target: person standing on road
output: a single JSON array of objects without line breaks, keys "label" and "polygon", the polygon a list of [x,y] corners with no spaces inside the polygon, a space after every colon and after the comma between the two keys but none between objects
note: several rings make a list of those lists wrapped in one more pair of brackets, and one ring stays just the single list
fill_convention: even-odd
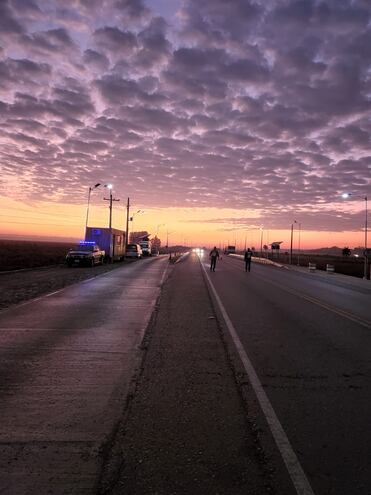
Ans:
[{"label": "person standing on road", "polygon": [[215,271],[216,263],[217,258],[219,258],[219,252],[215,245],[214,247],[209,254],[210,260],[210,271]]},{"label": "person standing on road", "polygon": [[244,255],[245,266],[245,270],[246,272],[249,271],[250,273],[251,266],[252,252],[249,247]]}]

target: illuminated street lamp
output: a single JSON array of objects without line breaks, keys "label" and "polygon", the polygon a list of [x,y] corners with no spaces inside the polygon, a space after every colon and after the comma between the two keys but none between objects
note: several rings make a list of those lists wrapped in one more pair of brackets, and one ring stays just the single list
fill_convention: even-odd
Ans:
[{"label": "illuminated street lamp", "polygon": [[87,234],[88,220],[89,216],[90,198],[92,190],[97,188],[102,184],[98,183],[93,186],[90,186],[88,192],[88,198],[86,216],[85,234],[85,239]]},{"label": "illuminated street lamp", "polygon": [[144,210],[139,209],[139,211],[138,209],[135,213],[134,212],[130,218],[131,226],[131,233],[135,232],[134,231],[134,218],[137,214],[141,214],[144,213]]},{"label": "illuminated street lamp", "polygon": [[119,199],[113,199],[112,194],[113,185],[111,184],[107,184],[103,187],[106,187],[108,190],[109,188],[110,196],[109,198],[104,198],[105,201],[109,201],[109,229],[113,228],[112,227],[112,205],[113,201],[119,201]]},{"label": "illuminated street lamp", "polygon": [[[365,216],[364,237],[364,274],[363,278],[367,280],[368,272],[368,238],[367,240],[368,234],[368,200],[367,196],[355,196],[364,199],[365,203]],[[354,196],[353,193],[346,192],[340,196],[344,199],[350,198],[352,196]]]},{"label": "illuminated street lamp", "polygon": [[131,223],[132,222],[134,221],[134,217],[138,214],[144,213],[144,210],[137,210],[135,213],[134,212],[130,218]]}]

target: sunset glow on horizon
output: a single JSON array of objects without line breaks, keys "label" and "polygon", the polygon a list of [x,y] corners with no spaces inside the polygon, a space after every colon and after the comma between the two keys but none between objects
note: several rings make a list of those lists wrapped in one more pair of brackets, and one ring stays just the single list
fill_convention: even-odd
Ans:
[{"label": "sunset glow on horizon", "polygon": [[171,245],[204,246],[235,244],[240,248],[283,241],[282,248],[288,250],[293,224],[295,248],[308,249],[335,246],[364,247],[366,199],[371,197],[371,92],[371,5],[363,0],[305,0],[230,0],[98,0],[6,0],[0,4],[0,161],[1,167],[0,238],[76,240],[84,236],[89,186],[102,184],[90,193],[89,226],[108,226],[107,184],[112,182],[115,201],[113,208],[113,227],[125,230],[127,197],[131,204],[129,230],[146,230]]},{"label": "sunset glow on horizon", "polygon": [[[232,244],[243,250],[244,246],[260,249],[260,243],[268,245],[273,242],[282,241],[282,249],[289,250],[292,224],[283,229],[275,229],[267,219],[265,225],[259,226],[259,218],[256,218],[256,226],[244,226],[244,219],[240,211],[214,208],[207,209],[199,208],[143,209],[138,205],[132,205],[131,212],[133,219],[129,224],[129,231],[138,231],[147,230],[153,237],[157,235],[165,246],[168,237],[169,245],[200,246],[210,247],[214,245],[221,247]],[[15,239],[51,240],[63,242],[80,240],[84,238],[86,214],[86,205],[66,205],[58,203],[47,203],[28,205],[17,202],[9,205],[7,201],[0,200],[0,206],[3,213],[8,219],[3,225],[5,232],[0,238]],[[355,247],[362,246],[364,235],[362,231],[333,232],[329,231],[306,230],[304,226],[297,221],[294,225],[294,250],[298,249],[300,236],[300,249],[312,249],[337,245]],[[108,205],[99,206],[103,201],[103,197],[90,204],[89,226],[98,227],[107,227],[109,220]],[[126,230],[126,198],[115,204],[113,208],[112,228]],[[137,210],[142,210],[140,215],[135,214]],[[17,211],[18,215],[13,214]]]}]

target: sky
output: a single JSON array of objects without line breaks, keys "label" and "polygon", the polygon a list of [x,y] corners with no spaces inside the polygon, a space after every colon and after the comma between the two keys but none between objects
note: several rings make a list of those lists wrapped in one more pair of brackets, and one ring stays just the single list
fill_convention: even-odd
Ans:
[{"label": "sky", "polygon": [[[308,248],[334,246],[364,246],[366,197],[371,197],[371,5],[369,0],[131,0],[0,0],[0,238],[80,239],[84,236],[89,190],[89,226],[109,226],[109,190],[103,186],[113,184],[112,227],[125,230],[127,197],[131,204],[130,230],[146,230],[171,243],[198,245],[253,244],[283,241],[283,248],[288,248],[293,225],[294,245]],[[339,196],[345,191],[353,194],[346,201]]]}]

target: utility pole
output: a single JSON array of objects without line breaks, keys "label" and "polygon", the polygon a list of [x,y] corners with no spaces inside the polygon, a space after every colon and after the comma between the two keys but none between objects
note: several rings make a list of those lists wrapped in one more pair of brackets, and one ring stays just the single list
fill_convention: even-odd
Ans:
[{"label": "utility pole", "polygon": [[126,252],[127,248],[129,241],[129,223],[130,205],[130,200],[128,196],[127,201],[127,209],[126,226],[126,233],[125,246],[125,250]]},{"label": "utility pole", "polygon": [[290,253],[289,263],[291,266],[292,262],[292,258],[293,244],[293,222],[291,225],[291,236]]},{"label": "utility pole", "polygon": [[289,263],[291,266],[292,262],[293,246],[293,237],[294,223],[298,223],[297,222],[295,219],[294,221],[291,225],[291,237],[290,252],[290,256]]},{"label": "utility pole", "polygon": [[109,221],[110,241],[110,252],[109,254],[111,264],[113,261],[114,250],[112,234],[112,211],[113,201],[120,201],[120,199],[114,199],[112,195],[112,185],[110,184],[106,186],[108,188],[110,192],[110,197],[108,198],[104,198],[105,201],[109,201]]}]

